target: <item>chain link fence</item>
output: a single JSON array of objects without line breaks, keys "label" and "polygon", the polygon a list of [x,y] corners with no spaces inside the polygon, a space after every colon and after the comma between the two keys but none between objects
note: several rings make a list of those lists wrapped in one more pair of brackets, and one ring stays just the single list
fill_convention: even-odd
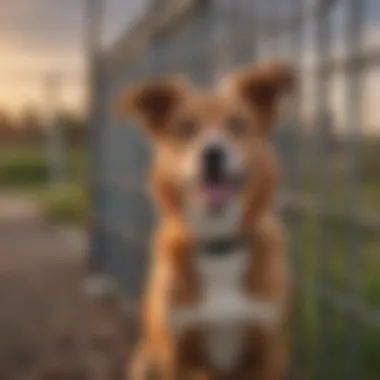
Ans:
[{"label": "chain link fence", "polygon": [[185,0],[169,1],[158,1],[106,52],[95,54],[93,78],[93,132],[91,138],[93,165],[93,202],[94,218],[91,259],[95,267],[116,277],[133,300],[139,298],[148,262],[149,236],[154,223],[154,213],[145,191],[146,174],[149,163],[149,148],[139,129],[120,124],[113,111],[115,99],[128,84],[153,76],[183,71],[201,85],[211,84],[233,68],[273,58],[284,58],[293,62],[300,72],[300,89],[294,103],[292,116],[280,122],[275,139],[286,180],[279,193],[278,208],[289,230],[289,252],[295,273],[296,303],[293,344],[295,368],[294,379],[378,379],[380,374],[380,277],[377,272],[380,267],[380,165],[377,157],[380,146],[379,114],[374,99],[380,83],[378,34],[380,7],[376,1],[366,0],[256,0]]}]

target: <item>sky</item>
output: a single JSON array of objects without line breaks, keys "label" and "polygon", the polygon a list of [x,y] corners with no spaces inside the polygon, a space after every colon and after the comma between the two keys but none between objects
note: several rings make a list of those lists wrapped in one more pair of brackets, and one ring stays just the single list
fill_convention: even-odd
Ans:
[{"label": "sky", "polygon": [[[26,106],[33,105],[44,107],[47,96],[45,90],[46,76],[53,71],[62,75],[59,97],[60,105],[71,109],[81,109],[84,96],[84,66],[83,43],[84,26],[83,19],[83,0],[0,0],[0,109],[5,108],[17,111]],[[127,27],[129,23],[143,12],[149,0],[104,0],[106,6],[103,35],[103,44],[110,44]],[[363,91],[365,123],[380,129],[380,107],[378,107],[378,95],[380,91],[380,66],[367,71],[364,80]],[[365,0],[365,18],[364,49],[380,49],[380,0]],[[344,21],[344,5],[347,0],[337,0],[337,5],[331,15],[333,28],[333,54],[344,54],[346,44],[342,33]],[[345,101],[344,81],[336,75],[331,81],[332,90],[331,103],[342,123],[346,113],[342,111]],[[311,60],[315,59],[306,42],[304,56]],[[310,98],[315,91],[309,86]]]},{"label": "sky", "polygon": [[[84,13],[83,0],[0,0],[0,109],[6,107],[16,111],[24,106],[43,103],[45,78],[51,72],[56,72],[62,74],[60,100],[67,107],[80,107],[80,102],[83,97],[83,72],[84,66],[83,45],[84,25],[83,21]],[[105,0],[106,5],[103,38],[103,43],[109,43],[145,8],[146,0]]]}]

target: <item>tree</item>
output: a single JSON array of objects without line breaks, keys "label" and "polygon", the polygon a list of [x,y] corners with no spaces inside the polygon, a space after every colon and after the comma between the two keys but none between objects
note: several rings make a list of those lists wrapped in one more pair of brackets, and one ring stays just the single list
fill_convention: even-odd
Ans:
[{"label": "tree", "polygon": [[8,138],[13,135],[15,130],[15,126],[14,121],[8,112],[4,109],[3,109],[1,110],[0,111],[0,133],[1,139]]},{"label": "tree", "polygon": [[58,117],[59,126],[64,130],[64,134],[66,139],[70,145],[82,145],[86,137],[87,129],[87,121],[83,118],[75,113],[67,112],[62,112]]},{"label": "tree", "polygon": [[21,113],[20,124],[20,132],[23,140],[29,143],[36,142],[42,139],[43,126],[43,122],[42,117],[40,113],[36,107],[32,105],[27,105]]}]

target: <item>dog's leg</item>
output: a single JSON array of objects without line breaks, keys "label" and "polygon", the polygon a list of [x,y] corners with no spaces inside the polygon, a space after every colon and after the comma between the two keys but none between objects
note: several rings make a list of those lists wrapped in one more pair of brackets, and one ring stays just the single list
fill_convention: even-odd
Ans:
[{"label": "dog's leg", "polygon": [[256,367],[250,371],[248,371],[242,378],[242,380],[285,380],[287,373],[287,359],[285,353],[286,351],[284,342],[278,340],[265,347],[263,352],[260,358],[257,362]]},{"label": "dog's leg", "polygon": [[187,373],[186,374],[184,378],[178,379],[181,380],[213,380],[212,376],[207,373],[206,371],[198,370],[192,370]]},{"label": "dog's leg", "polygon": [[127,370],[127,380],[177,380],[175,373],[175,367],[173,362],[172,355],[165,350],[162,350],[155,354],[142,343],[141,343],[136,350],[133,356],[128,369]]},{"label": "dog's leg", "polygon": [[128,364],[127,371],[127,380],[149,380],[154,378],[152,373],[154,364],[151,356],[145,346],[141,342],[136,349],[133,355],[131,360]]}]

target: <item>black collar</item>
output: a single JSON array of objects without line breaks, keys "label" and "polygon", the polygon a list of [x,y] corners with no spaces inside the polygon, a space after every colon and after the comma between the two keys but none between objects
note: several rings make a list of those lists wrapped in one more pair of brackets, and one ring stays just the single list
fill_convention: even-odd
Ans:
[{"label": "black collar", "polygon": [[204,254],[216,256],[222,256],[230,254],[234,252],[238,249],[246,248],[250,246],[251,242],[251,238],[245,235],[234,235],[230,236],[225,236],[209,239],[205,239],[198,242],[198,247],[201,253]]}]

